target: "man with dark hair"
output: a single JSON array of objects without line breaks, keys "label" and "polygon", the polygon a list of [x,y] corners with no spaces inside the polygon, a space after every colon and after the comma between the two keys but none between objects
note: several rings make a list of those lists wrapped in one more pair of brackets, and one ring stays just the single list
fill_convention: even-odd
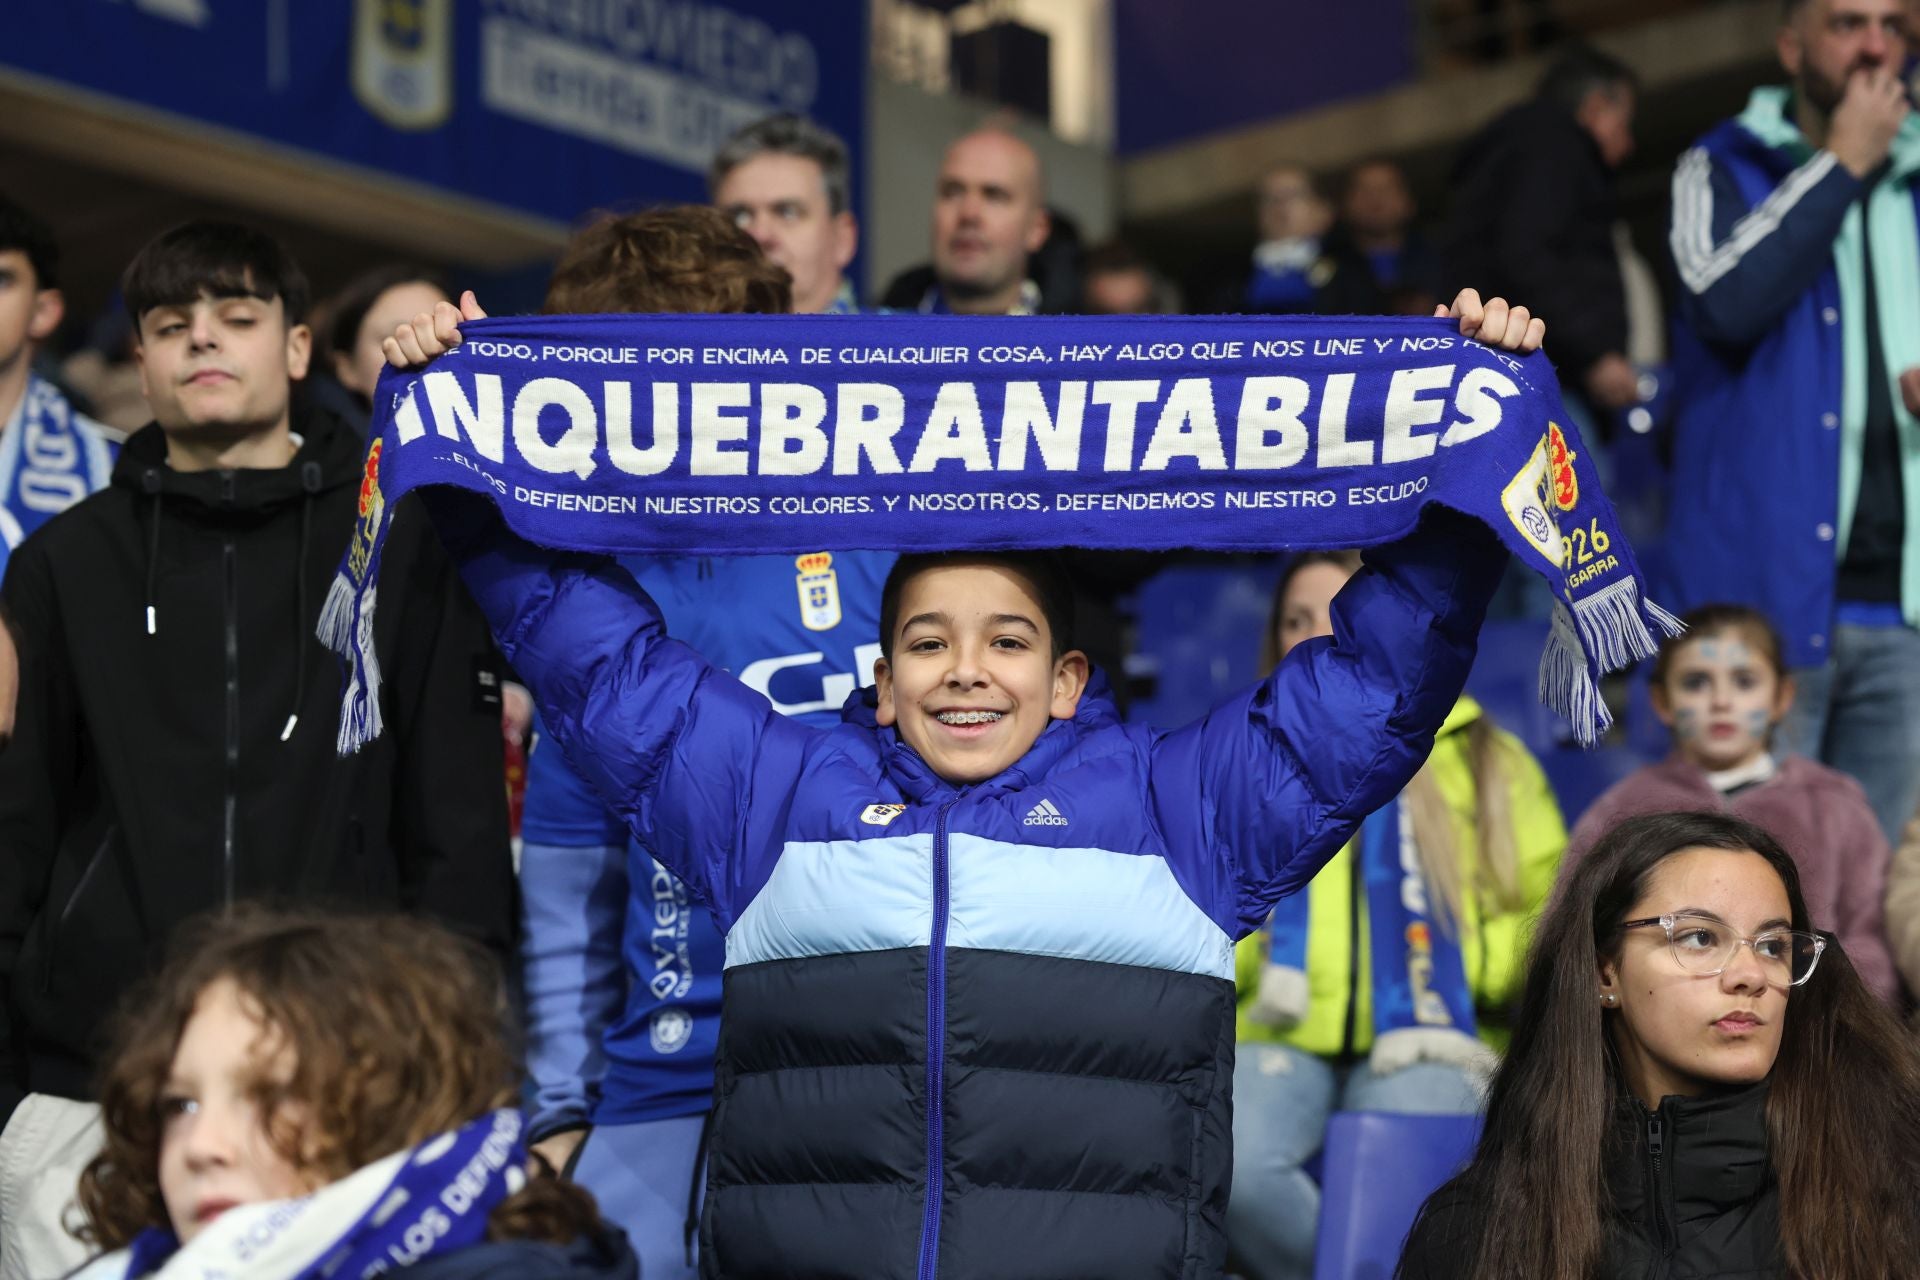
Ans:
[{"label": "man with dark hair", "polygon": [[793,311],[798,313],[857,311],[857,301],[844,273],[858,246],[858,226],[852,210],[847,145],[831,132],[803,117],[787,113],[767,117],[738,131],[720,149],[710,167],[709,186],[713,204],[754,239],[770,262],[786,270],[792,278]]},{"label": "man with dark hair", "polygon": [[0,759],[0,1122],[0,1276],[64,1274],[79,1247],[60,1228],[60,1214],[99,1130],[90,1099],[102,1020],[159,957],[180,920],[253,897],[421,911],[505,953],[514,935],[514,888],[507,840],[497,672],[487,631],[423,515],[403,506],[382,564],[382,616],[373,641],[384,676],[382,714],[396,731],[350,758],[336,755],[339,666],[314,635],[322,601],[359,512],[365,468],[352,430],[292,395],[310,360],[306,277],[272,237],[233,223],[195,222],[167,231],[139,251],[123,278],[145,394],[156,421],[127,440],[108,487],[44,526],[16,550],[0,596],[19,630],[24,677],[14,739]]},{"label": "man with dark hair", "polygon": [[[1472,279],[1507,295],[1538,299],[1540,312],[1556,316],[1552,355],[1563,383],[1605,414],[1624,408],[1638,400],[1638,377],[1625,355],[1627,336],[1625,287],[1614,238],[1614,173],[1632,152],[1637,77],[1622,61],[1578,44],[1562,52],[1544,73],[1534,98],[1507,111],[1463,147],[1453,178],[1452,219],[1442,243],[1452,280]],[[1500,216],[1491,227],[1480,213],[1496,208]]]},{"label": "man with dark hair", "polygon": [[1681,158],[1674,175],[1670,245],[1681,288],[1675,337],[1678,415],[1670,538],[1680,605],[1730,601],[1762,609],[1782,635],[1799,691],[1778,743],[1857,777],[1890,840],[1895,841],[1920,796],[1920,129],[1900,77],[1914,42],[1905,0],[1786,0],[1776,48],[1791,85],[1756,88],[1742,114],[1715,127]]},{"label": "man with dark hair", "polygon": [[58,277],[58,247],[51,229],[32,213],[0,193],[0,575],[4,573],[12,549],[48,519],[106,484],[113,463],[109,437],[100,425],[73,410],[59,390],[32,370],[38,349],[57,331],[65,312]]},{"label": "man with dark hair", "polygon": [[1082,268],[1081,312],[1094,315],[1171,314],[1179,310],[1172,288],[1156,269],[1131,246],[1114,239],[1097,246],[1088,253]]},{"label": "man with dark hair", "polygon": [[1414,225],[1416,206],[1405,172],[1391,160],[1373,157],[1355,166],[1347,175],[1340,200],[1339,219],[1328,241],[1328,252],[1338,268],[1319,298],[1324,311],[1333,314],[1381,312],[1402,315],[1431,315],[1444,290],[1443,268],[1433,247]]}]

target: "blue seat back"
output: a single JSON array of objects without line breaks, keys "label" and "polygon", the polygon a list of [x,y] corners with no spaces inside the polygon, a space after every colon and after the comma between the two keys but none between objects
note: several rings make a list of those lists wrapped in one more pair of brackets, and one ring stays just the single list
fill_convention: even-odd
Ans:
[{"label": "blue seat back", "polygon": [[1378,1112],[1337,1112],[1331,1117],[1325,1142],[1321,1208],[1314,1273],[1316,1280],[1391,1280],[1406,1237],[1424,1201],[1468,1162],[1480,1134],[1480,1116],[1413,1115]]}]

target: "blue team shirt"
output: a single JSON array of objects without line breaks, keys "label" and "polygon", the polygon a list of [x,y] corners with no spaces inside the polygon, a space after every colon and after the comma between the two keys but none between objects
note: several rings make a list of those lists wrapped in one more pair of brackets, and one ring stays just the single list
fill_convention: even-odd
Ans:
[{"label": "blue team shirt", "polygon": [[[557,750],[535,742],[521,831],[525,846],[627,847],[627,890],[622,933],[625,1005],[600,1038],[606,1066],[591,1117],[594,1124],[623,1124],[700,1113],[711,1106],[724,959],[723,936],[685,886],[639,846]],[[631,558],[622,562],[660,606],[670,633],[762,694],[782,713],[822,727],[838,723],[841,706],[856,688],[870,684],[878,647],[880,591],[895,554],[888,552],[839,552],[789,556]],[[586,910],[590,928],[612,924]]]}]

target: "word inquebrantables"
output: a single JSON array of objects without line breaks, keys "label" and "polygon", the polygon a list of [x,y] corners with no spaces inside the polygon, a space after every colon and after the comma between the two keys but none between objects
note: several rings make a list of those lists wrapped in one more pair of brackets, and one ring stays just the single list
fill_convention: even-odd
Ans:
[{"label": "word inquebrantables", "polygon": [[[1045,471],[1159,472],[1177,461],[1202,471],[1281,471],[1311,459],[1315,469],[1412,462],[1486,434],[1501,425],[1503,400],[1521,395],[1515,382],[1499,370],[1443,364],[1361,374],[1123,379],[1008,382],[989,412],[974,381],[943,381],[928,408],[914,413],[900,388],[880,381],[844,381],[823,386],[789,382],[592,380],[543,376],[524,382],[508,401],[501,375],[437,370],[425,374],[394,416],[402,447],[433,432],[499,464],[510,451],[536,471],[587,478],[604,462],[629,475],[747,476],[872,475],[933,472],[945,463],[969,471],[1022,472],[1032,453]],[[1358,401],[1381,406],[1372,422],[1349,420],[1360,378],[1387,382]],[[1097,450],[1097,467],[1084,464],[1089,448]]]}]

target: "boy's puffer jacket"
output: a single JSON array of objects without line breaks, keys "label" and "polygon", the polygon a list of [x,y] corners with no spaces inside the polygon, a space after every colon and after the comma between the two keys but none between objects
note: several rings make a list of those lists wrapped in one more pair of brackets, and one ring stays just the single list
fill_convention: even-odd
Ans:
[{"label": "boy's puffer jacket", "polygon": [[1335,604],[1335,638],[1302,645],[1270,679],[1178,732],[1118,724],[1104,699],[1089,697],[999,777],[963,788],[942,781],[855,695],[843,725],[823,732],[778,716],[766,701],[664,634],[655,608],[627,572],[595,558],[543,550],[516,539],[465,494],[427,494],[468,582],[567,755],[643,842],[708,902],[726,935],[727,966],[701,1262],[707,1277],[899,1277],[923,1280],[1216,1277],[1224,1265],[1234,1018],[1234,944],[1336,851],[1366,814],[1406,785],[1460,692],[1503,555],[1485,529],[1458,516],[1429,515],[1413,538],[1377,552]]}]

